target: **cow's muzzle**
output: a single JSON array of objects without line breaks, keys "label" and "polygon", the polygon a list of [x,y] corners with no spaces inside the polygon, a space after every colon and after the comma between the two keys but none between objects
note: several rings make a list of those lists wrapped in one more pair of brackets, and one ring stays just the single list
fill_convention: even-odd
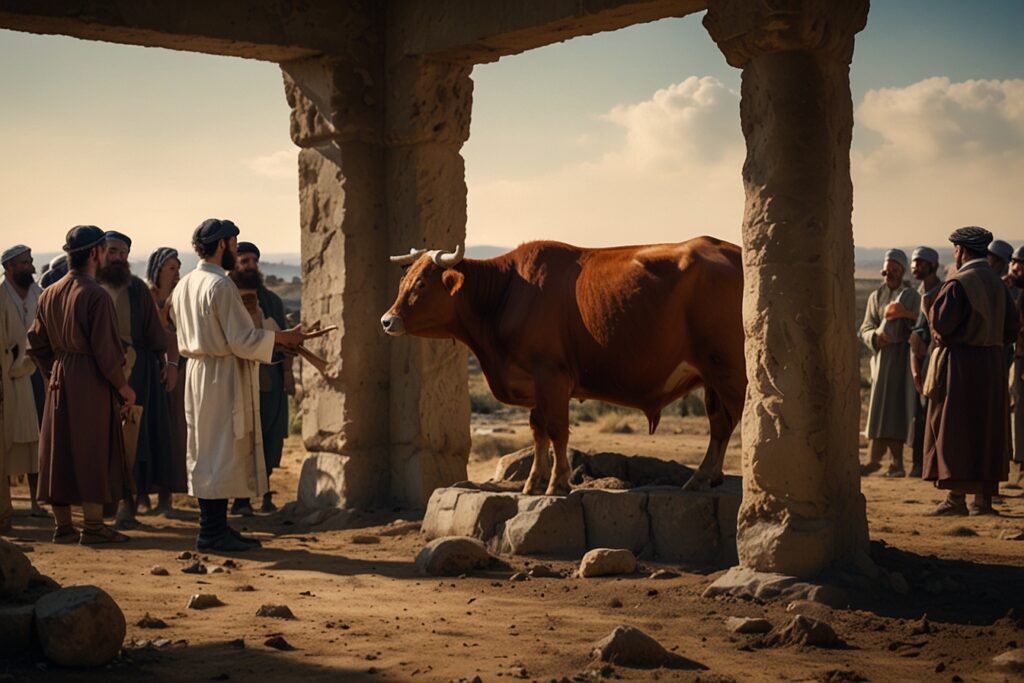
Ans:
[{"label": "cow's muzzle", "polygon": [[400,336],[405,334],[404,324],[401,317],[393,314],[385,314],[381,319],[381,324],[384,332],[389,335],[394,336]]}]

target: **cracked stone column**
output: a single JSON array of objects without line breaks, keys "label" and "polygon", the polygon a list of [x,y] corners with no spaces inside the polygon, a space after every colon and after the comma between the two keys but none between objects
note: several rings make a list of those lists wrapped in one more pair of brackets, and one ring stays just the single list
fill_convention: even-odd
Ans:
[{"label": "cracked stone column", "polygon": [[299,181],[301,232],[303,324],[337,325],[340,331],[307,344],[329,362],[326,379],[306,362],[303,366],[302,434],[305,446],[311,453],[303,465],[299,486],[299,502],[308,507],[364,507],[383,502],[388,496],[389,403],[388,376],[390,364],[389,348],[380,331],[379,317],[390,303],[386,217],[385,152],[383,144],[383,59],[371,39],[357,58],[341,59],[320,57],[282,63],[287,100],[291,108],[291,136],[299,148]]},{"label": "cracked stone column", "polygon": [[852,193],[849,155],[853,121],[849,76],[855,34],[865,26],[868,0],[711,0],[703,23],[731,65],[742,69],[741,123],[748,150],[742,174],[747,196],[743,228],[745,288],[743,306],[748,387],[742,423],[744,496],[738,522],[737,544],[741,567],[810,578],[831,565],[867,567],[868,534],[858,469],[859,403],[853,284]]},{"label": "cracked stone column", "polygon": [[[388,73],[388,90],[386,176],[388,191],[387,233],[392,254],[407,253],[413,247],[452,249],[466,241],[466,187],[461,145],[468,139],[472,96],[471,66],[403,56],[392,59]],[[470,446],[467,353],[463,345],[448,341],[401,337],[380,342],[390,350],[390,426],[392,441],[390,450],[391,494],[398,502],[424,508],[433,489],[465,479]],[[402,271],[396,266],[387,267],[390,297],[395,295]]]}]

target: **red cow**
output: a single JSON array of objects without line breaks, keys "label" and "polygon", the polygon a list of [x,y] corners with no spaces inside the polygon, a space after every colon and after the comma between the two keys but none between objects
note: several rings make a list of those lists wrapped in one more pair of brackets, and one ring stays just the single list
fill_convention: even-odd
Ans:
[{"label": "red cow", "polygon": [[[411,265],[402,279],[396,301],[380,320],[386,334],[458,339],[476,355],[493,395],[503,403],[531,408],[530,420],[536,455],[523,493],[566,494],[570,491],[567,452],[570,398],[596,399],[642,410],[653,434],[663,408],[703,384],[711,437],[704,460],[685,488],[698,489],[720,484],[725,450],[742,412],[746,383],[741,315],[742,275],[740,247],[709,237],[700,237],[683,243],[590,249],[554,242],[529,242],[502,256],[484,260],[464,259],[461,245],[454,253],[419,250],[391,261]],[[554,447],[554,468],[549,457],[549,445]]]}]

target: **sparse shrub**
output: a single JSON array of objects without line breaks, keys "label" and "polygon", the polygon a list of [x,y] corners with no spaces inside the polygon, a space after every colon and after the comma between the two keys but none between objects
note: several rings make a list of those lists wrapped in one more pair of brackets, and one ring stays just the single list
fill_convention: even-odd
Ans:
[{"label": "sparse shrub", "polygon": [[570,401],[569,409],[570,415],[570,422],[595,422],[604,415],[613,414],[626,414],[631,413],[632,409],[603,402],[596,400],[589,400],[583,401],[575,399]]},{"label": "sparse shrub", "polygon": [[704,403],[704,393],[703,388],[698,388],[683,398],[678,401],[679,406],[679,410],[678,414],[682,416],[706,416],[706,407]]},{"label": "sparse shrub", "polygon": [[519,436],[495,435],[477,435],[472,438],[471,454],[478,460],[484,461],[500,457],[524,448],[532,444],[532,436],[526,435]]},{"label": "sparse shrub", "polygon": [[491,414],[501,409],[502,404],[496,400],[486,386],[471,385],[469,392],[471,412],[479,414]]},{"label": "sparse shrub", "polygon": [[601,417],[598,422],[598,432],[603,433],[631,434],[635,431],[627,418],[623,414],[609,412]]}]

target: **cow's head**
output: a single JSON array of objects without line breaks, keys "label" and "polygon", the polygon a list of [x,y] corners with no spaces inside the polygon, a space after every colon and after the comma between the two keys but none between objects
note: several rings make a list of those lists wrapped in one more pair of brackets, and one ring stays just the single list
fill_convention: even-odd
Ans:
[{"label": "cow's head", "polygon": [[381,319],[384,332],[393,336],[408,334],[426,337],[450,337],[450,326],[455,318],[455,304],[453,297],[463,285],[464,275],[454,268],[464,257],[464,248],[460,244],[454,252],[413,250],[407,255],[391,257],[391,262],[409,266],[400,283],[398,294],[394,303]]}]

